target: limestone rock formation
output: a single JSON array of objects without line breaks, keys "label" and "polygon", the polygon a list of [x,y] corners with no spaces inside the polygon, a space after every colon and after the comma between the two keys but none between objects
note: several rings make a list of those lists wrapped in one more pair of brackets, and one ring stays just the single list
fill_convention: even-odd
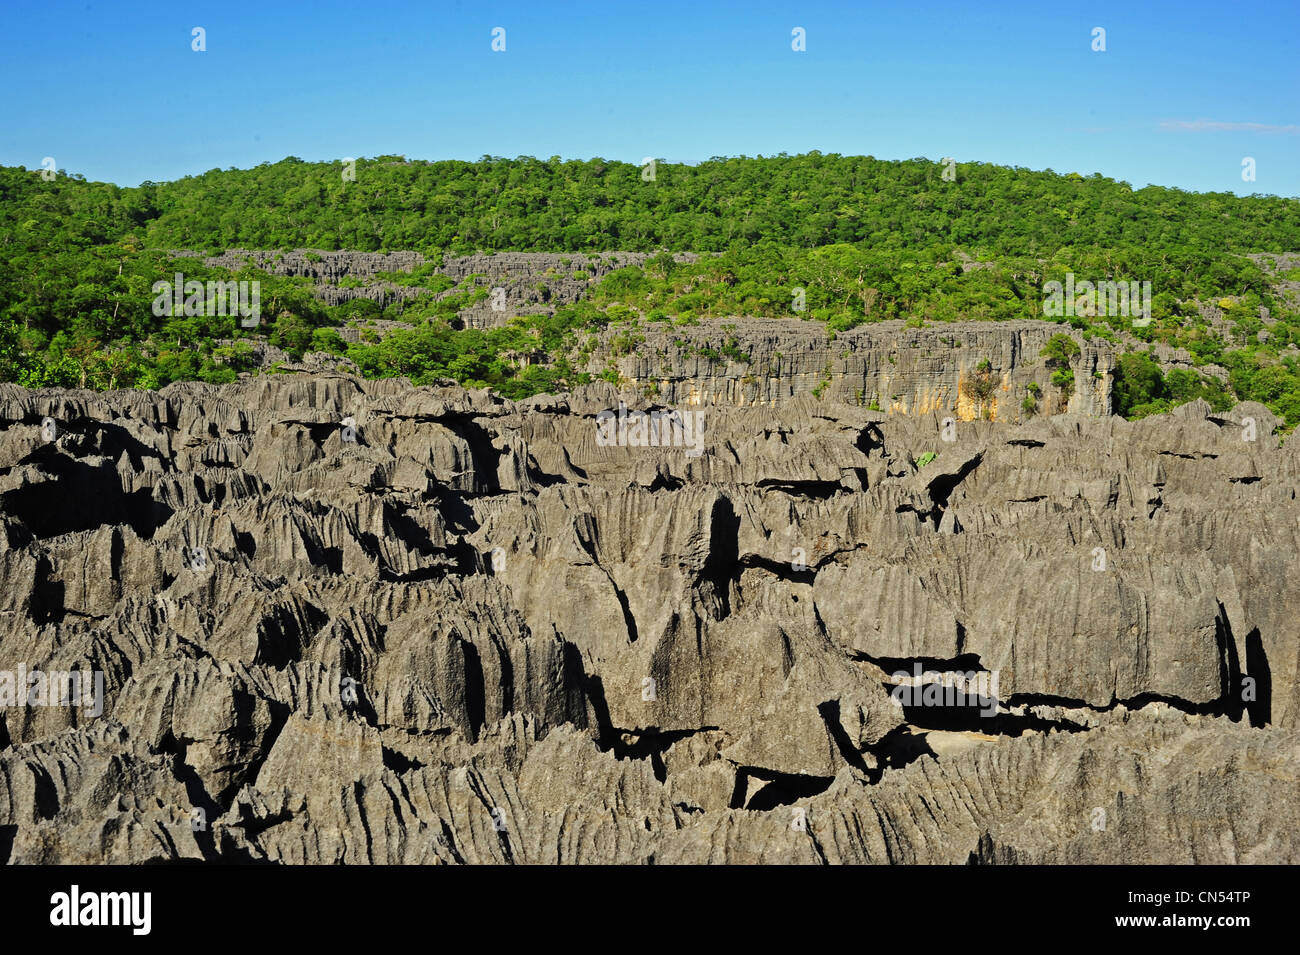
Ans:
[{"label": "limestone rock formation", "polygon": [[[615,269],[644,263],[651,255],[637,252],[563,253],[505,252],[446,257],[435,273],[478,288],[501,290],[499,298],[461,310],[457,316],[465,326],[488,327],[503,324],[510,316],[553,312],[556,307],[578,301],[592,286]],[[290,250],[230,249],[220,254],[205,256],[192,250],[175,250],[173,256],[202,258],[206,266],[238,271],[248,264],[277,276],[311,279],[315,296],[328,305],[338,305],[359,297],[386,305],[425,294],[429,289],[378,279],[382,273],[409,272],[426,264],[425,256],[412,250],[381,253],[300,249]],[[676,253],[675,260],[692,263],[698,257],[692,253]]]},{"label": "limestone rock formation", "polygon": [[1045,321],[943,323],[912,329],[900,321],[878,322],[830,335],[823,322],[749,318],[680,327],[651,323],[639,329],[645,340],[632,354],[618,355],[607,345],[595,353],[589,371],[614,367],[624,382],[668,404],[777,405],[803,393],[898,414],[950,413],[958,420],[1020,421],[1032,416],[1021,407],[1033,384],[1038,392],[1036,414],[1072,413],[1102,417],[1112,414],[1112,380],[1118,355],[1113,347],[1101,339],[1080,343],[1082,353],[1072,361],[1075,383],[1069,390],[1055,386],[1040,353],[1052,335],[1063,332],[1061,325]]},{"label": "limestone rock formation", "polygon": [[[777,379],[760,407],[719,385],[716,403],[688,404],[685,364],[668,395],[692,420],[702,447],[609,445],[596,416],[610,409],[652,410],[647,398],[603,384],[514,404],[489,393],[325,374],[254,377],[233,385],[175,384],[157,393],[0,390],[0,857],[10,862],[268,861],[289,863],[644,862],[1300,862],[1300,577],[1300,454],[1261,405],[1216,415],[1200,402],[1135,424],[1110,416],[1099,394],[1074,411],[1016,423],[973,416],[944,425],[969,355],[989,355],[1015,388],[1030,378],[1043,330],[1015,327],[997,348],[965,327],[908,330],[892,364],[872,328],[833,342],[772,342],[772,351],[851,348],[838,384],[817,400]],[[100,706],[5,696],[5,674],[102,673]],[[905,416],[834,400],[886,376],[910,404]],[[1104,373],[1110,357],[1098,347],[1081,358]]]}]

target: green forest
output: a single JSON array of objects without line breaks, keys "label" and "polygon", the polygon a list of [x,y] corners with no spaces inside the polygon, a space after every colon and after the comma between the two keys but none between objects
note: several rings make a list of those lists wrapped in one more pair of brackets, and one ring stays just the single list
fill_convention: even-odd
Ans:
[{"label": "green forest", "polygon": [[[1120,413],[1137,418],[1201,396],[1220,407],[1245,398],[1262,401],[1293,425],[1300,423],[1300,369],[1287,349],[1300,343],[1300,314],[1271,291],[1276,283],[1247,254],[1300,252],[1300,200],[1132,187],[1105,177],[962,163],[948,182],[939,163],[921,159],[900,162],[815,153],[765,158],[716,158],[694,166],[657,162],[653,170],[614,161],[483,157],[479,162],[422,162],[389,155],[346,165],[295,159],[128,188],[0,166],[0,379],[33,387],[154,388],[179,380],[229,381],[253,366],[253,345],[263,337],[296,357],[311,349],[347,355],[370,377],[406,375],[418,384],[446,377],[518,398],[587,381],[579,367],[596,329],[649,322],[691,323],[741,315],[823,320],[832,335],[862,323],[894,319],[915,323],[1042,318],[1043,285],[1071,274],[1095,280],[1149,280],[1153,289],[1150,325],[1134,325],[1130,317],[1074,315],[1057,319],[1084,337],[1127,338],[1115,391]],[[580,304],[485,331],[457,328],[456,311],[485,297],[488,290],[430,273],[392,277],[429,292],[385,308],[364,299],[325,307],[306,280],[279,278],[249,267],[235,273],[206,268],[198,258],[173,259],[168,249],[215,253],[228,249],[419,250],[436,264],[442,255],[502,251],[637,251],[657,253],[648,263],[610,273]],[[261,284],[262,327],[244,330],[236,318],[153,315],[151,285],[179,270],[194,279],[257,279]],[[1228,384],[1187,369],[1164,374],[1144,348],[1160,343],[1186,348],[1197,364],[1227,368]],[[378,319],[400,320],[411,327],[346,345],[337,328]],[[522,364],[513,356],[541,350],[548,361]],[[712,253],[685,265],[666,252]],[[1202,317],[1209,302],[1225,317],[1215,326]]]}]

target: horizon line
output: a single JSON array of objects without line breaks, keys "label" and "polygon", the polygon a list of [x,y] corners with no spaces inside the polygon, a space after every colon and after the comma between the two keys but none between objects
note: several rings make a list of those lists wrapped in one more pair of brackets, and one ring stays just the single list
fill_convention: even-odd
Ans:
[{"label": "horizon line", "polygon": [[[125,185],[107,180],[90,179],[81,173],[60,168],[55,171],[66,178],[87,183],[111,185],[120,189],[138,189],[148,185],[168,185],[202,177],[211,173],[247,172],[293,160],[308,165],[326,165],[397,158],[405,165],[417,164],[507,162],[523,161],[573,163],[610,162],[641,168],[649,158],[662,165],[695,168],[713,162],[740,160],[776,160],[797,159],[811,156],[862,159],[886,163],[925,163],[942,164],[952,157],[934,159],[924,156],[916,156],[903,159],[885,158],[863,153],[823,152],[817,148],[797,153],[715,155],[704,159],[670,159],[663,157],[645,157],[639,162],[602,156],[580,157],[555,154],[545,157],[523,154],[512,157],[484,153],[475,158],[447,157],[434,159],[413,157],[400,153],[381,153],[371,156],[308,159],[290,154],[275,160],[264,160],[252,166],[215,166],[200,172],[190,173],[175,179],[161,180],[144,179],[135,185]],[[1014,171],[1053,175],[1060,177],[1078,176],[1085,180],[1097,179],[1128,187],[1133,193],[1151,188],[1175,191],[1195,195],[1226,195],[1236,199],[1278,199],[1300,202],[1300,195],[1289,196],[1272,193],[1253,193],[1241,195],[1229,190],[1203,191],[1151,182],[1139,187],[1126,180],[1117,179],[1097,171],[1086,173],[1075,170],[1063,172],[1047,167],[1040,169],[980,160],[954,160],[957,166],[987,166]],[[2,167],[40,173],[41,166],[32,168],[20,163]]]}]

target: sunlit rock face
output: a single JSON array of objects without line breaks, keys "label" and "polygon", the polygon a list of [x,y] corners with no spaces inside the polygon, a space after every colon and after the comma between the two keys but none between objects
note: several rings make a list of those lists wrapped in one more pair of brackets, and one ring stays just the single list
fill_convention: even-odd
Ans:
[{"label": "sunlit rock face", "polygon": [[[1259,404],[1216,415],[1200,402],[1134,424],[1106,415],[1108,397],[1086,385],[1111,357],[1087,346],[1076,362],[1076,411],[1004,421],[1021,381],[1045,381],[1038,353],[1055,325],[920,328],[772,339],[770,351],[812,370],[830,354],[840,376],[817,399],[794,370],[752,401],[742,380],[681,370],[710,401],[601,384],[514,404],[487,393],[322,374],[262,376],[231,385],[177,384],[157,392],[0,391],[0,856],[11,862],[137,862],[184,859],[299,863],[436,862],[1300,862],[1299,765],[1300,456]],[[696,445],[601,440],[599,415],[615,410],[644,439],[642,411],[689,410]],[[18,697],[18,669],[102,674],[99,701]],[[992,419],[963,411],[962,380],[988,358],[998,404]],[[906,412],[870,411],[855,392],[887,376]]]},{"label": "sunlit rock face", "polygon": [[[937,323],[914,329],[895,321],[862,326],[831,336],[821,322],[780,319],[741,319],[681,327],[654,323],[642,324],[638,332],[646,339],[629,355],[616,354],[609,343],[618,332],[606,333],[606,348],[595,353],[590,370],[598,371],[612,364],[627,385],[668,404],[729,406],[778,405],[803,394],[900,415],[945,414],[961,422],[979,419],[1014,422],[1064,412],[1103,418],[1112,412],[1112,385],[1117,353],[1106,341],[1080,342],[1082,352],[1071,361],[1075,382],[1069,390],[1052,385],[1051,371],[1040,354],[1052,335],[1062,333],[1062,325],[1044,321]],[[1033,413],[1023,408],[1032,384],[1038,388]]]}]

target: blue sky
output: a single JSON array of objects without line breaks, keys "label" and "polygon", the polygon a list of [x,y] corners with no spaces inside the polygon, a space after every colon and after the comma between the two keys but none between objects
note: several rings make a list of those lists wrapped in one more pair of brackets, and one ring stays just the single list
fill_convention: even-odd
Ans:
[{"label": "blue sky", "polygon": [[[0,164],[37,168],[47,155],[69,172],[126,185],[295,156],[315,160],[397,153],[414,159],[475,158],[484,155],[696,161],[716,155],[769,155],[813,150],[900,159],[922,156],[1070,171],[1195,190],[1300,196],[1300,2],[1170,2],[802,2],[411,2],[76,2],[2,0]],[[791,51],[791,30],[805,28],[807,52]],[[191,29],[206,29],[206,53],[191,50]],[[492,28],[506,28],[506,52],[492,52]],[[1106,29],[1106,52],[1093,52],[1093,27]],[[1243,157],[1255,159],[1256,181],[1242,181]]]}]

